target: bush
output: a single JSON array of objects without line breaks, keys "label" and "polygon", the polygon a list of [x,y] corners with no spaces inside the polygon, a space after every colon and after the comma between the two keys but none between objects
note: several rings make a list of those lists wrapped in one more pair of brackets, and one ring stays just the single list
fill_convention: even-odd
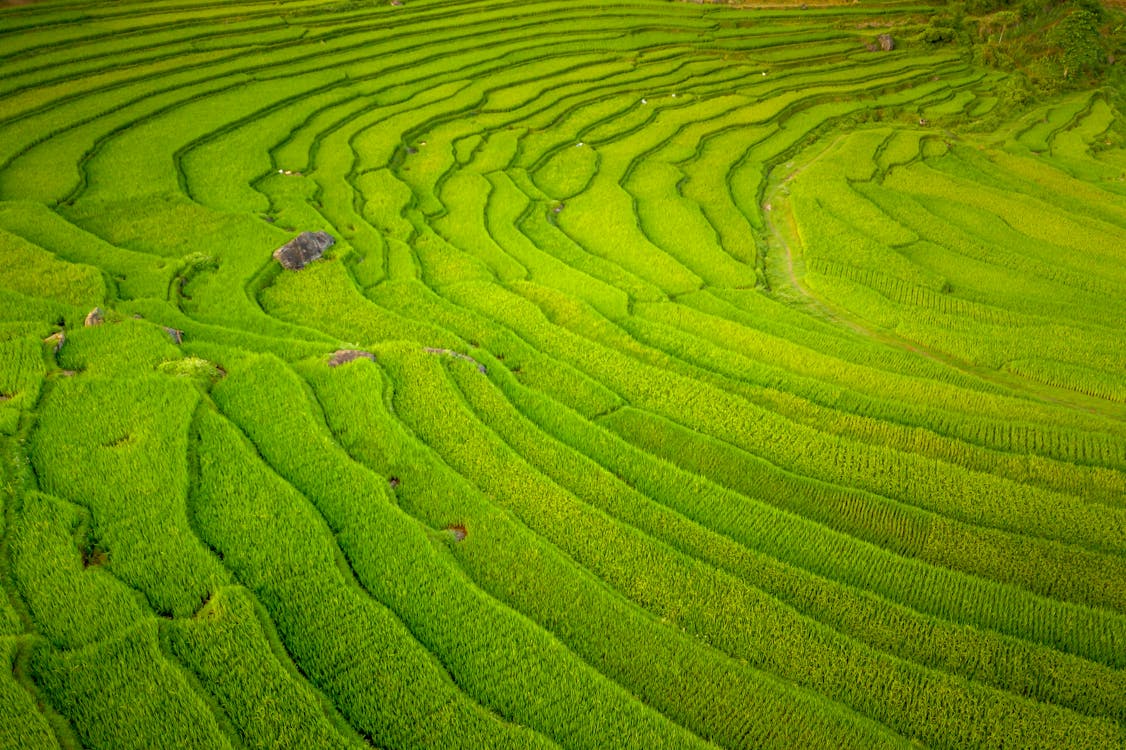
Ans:
[{"label": "bush", "polygon": [[1103,54],[1098,26],[1099,20],[1098,16],[1089,10],[1081,9],[1069,13],[1053,30],[1050,35],[1050,40],[1060,47],[1059,58],[1062,65],[1064,78],[1077,78],[1095,69],[1101,62]]}]

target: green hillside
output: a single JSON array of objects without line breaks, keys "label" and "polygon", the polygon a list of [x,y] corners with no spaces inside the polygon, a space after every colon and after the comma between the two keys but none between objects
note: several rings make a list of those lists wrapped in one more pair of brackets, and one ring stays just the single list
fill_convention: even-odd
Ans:
[{"label": "green hillside", "polygon": [[[1126,131],[1124,13],[1112,4],[1005,2],[712,3],[665,0],[79,0],[0,4],[0,657],[0,748],[474,748],[1126,748]],[[330,234],[331,246],[296,270],[274,252],[307,231]]]}]

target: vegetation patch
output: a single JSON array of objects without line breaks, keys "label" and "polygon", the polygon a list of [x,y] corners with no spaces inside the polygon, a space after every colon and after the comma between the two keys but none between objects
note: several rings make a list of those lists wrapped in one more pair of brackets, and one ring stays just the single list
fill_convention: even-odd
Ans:
[{"label": "vegetation patch", "polygon": [[0,667],[0,748],[761,748],[1120,748],[1126,745],[1126,23],[1120,1],[670,2],[663,0],[145,3],[86,0],[81,3],[0,3]]}]

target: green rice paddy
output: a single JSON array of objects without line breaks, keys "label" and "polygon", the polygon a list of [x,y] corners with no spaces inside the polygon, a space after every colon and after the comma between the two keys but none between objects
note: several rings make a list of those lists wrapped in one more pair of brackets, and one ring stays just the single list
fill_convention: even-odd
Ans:
[{"label": "green rice paddy", "polygon": [[[923,42],[945,4],[894,2],[758,6],[654,0],[301,0],[281,2],[51,0],[0,7],[0,668],[0,748],[13,748],[1119,748],[1126,747],[1126,133],[1117,84],[1079,86],[1014,104],[1011,69],[981,67],[962,45]],[[337,243],[303,270],[283,270],[271,253],[304,231],[328,231]]]}]

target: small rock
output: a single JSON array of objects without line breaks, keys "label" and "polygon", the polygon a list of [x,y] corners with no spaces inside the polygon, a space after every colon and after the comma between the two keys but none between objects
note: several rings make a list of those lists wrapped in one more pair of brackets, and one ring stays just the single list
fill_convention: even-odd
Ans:
[{"label": "small rock", "polygon": [[104,323],[104,313],[99,307],[95,307],[89,312],[85,318],[84,323],[85,327],[90,327],[100,325]]},{"label": "small rock", "polygon": [[183,331],[181,330],[170,327],[163,327],[163,329],[170,337],[174,343],[178,345],[182,344],[183,338]]},{"label": "small rock", "polygon": [[354,361],[358,359],[365,358],[373,362],[376,361],[375,355],[370,352],[358,350],[337,350],[331,357],[328,362],[329,367],[334,367]]},{"label": "small rock", "polygon": [[397,476],[393,476],[389,478],[389,485],[391,489],[397,488],[400,484],[400,480]]},{"label": "small rock", "polygon": [[61,349],[66,341],[66,337],[64,331],[59,331],[44,339],[44,343],[49,344],[53,344],[53,349],[54,353],[58,353]]},{"label": "small rock", "polygon": [[319,232],[303,232],[294,239],[274,251],[273,256],[286,270],[301,270],[309,263],[321,257],[324,251],[335,244],[335,239],[327,233],[318,231]]},{"label": "small rock", "polygon": [[887,52],[895,49],[895,42],[893,38],[890,34],[884,33],[886,34],[880,34],[877,38],[881,50]]}]

